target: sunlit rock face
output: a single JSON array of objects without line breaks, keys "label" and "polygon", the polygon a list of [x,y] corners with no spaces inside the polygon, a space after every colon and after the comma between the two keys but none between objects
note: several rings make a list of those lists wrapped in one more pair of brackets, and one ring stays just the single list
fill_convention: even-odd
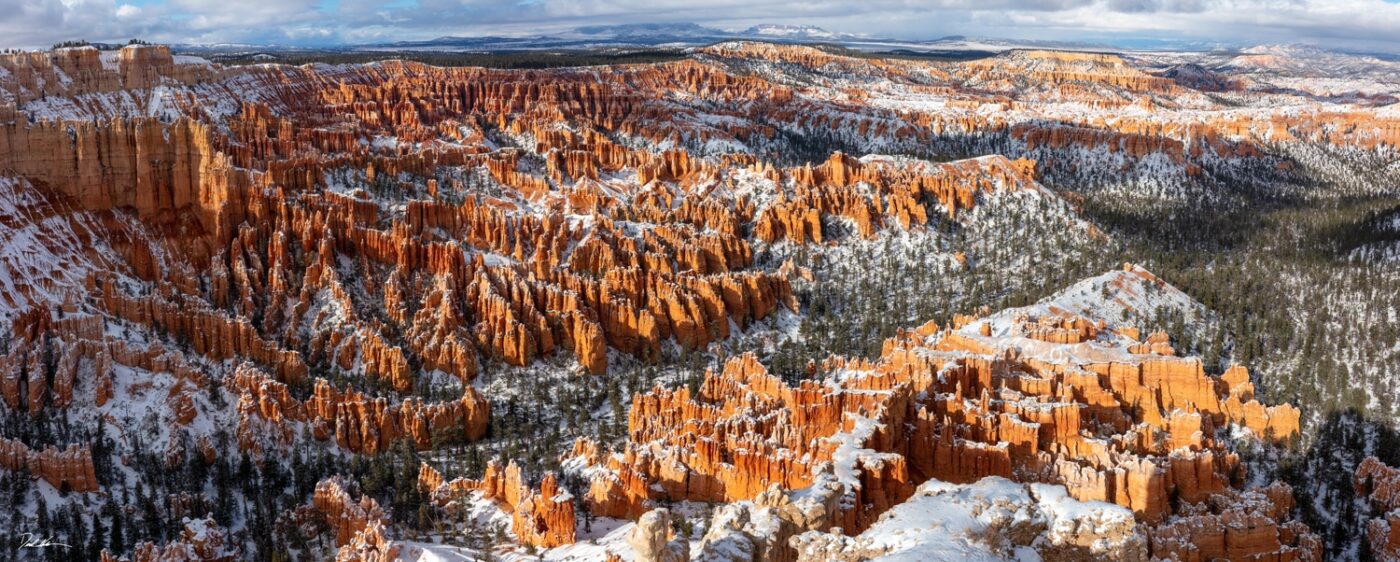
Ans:
[{"label": "sunlit rock face", "polygon": [[[838,528],[849,534],[869,533],[885,513],[910,500],[922,482],[973,484],[990,476],[1064,486],[1071,501],[1115,504],[1131,513],[1125,530],[1150,557],[1247,559],[1262,556],[1320,560],[1320,543],[1303,524],[1291,520],[1292,492],[1285,484],[1243,490],[1244,468],[1219,429],[1234,427],[1271,442],[1296,438],[1300,413],[1290,405],[1264,406],[1253,398],[1247,371],[1237,366],[1218,377],[1204,373],[1199,359],[1172,356],[1169,348],[1142,346],[1133,333],[1104,319],[1108,311],[1076,295],[1099,294],[1123,307],[1151,307],[1186,298],[1145,270],[1132,266],[1091,279],[1041,304],[978,318],[963,317],[957,330],[928,325],[885,342],[883,355],[873,362],[831,357],[816,368],[819,378],[791,385],[772,375],[751,354],[730,360],[721,371],[709,373],[699,391],[658,389],[633,397],[627,445],[611,452],[588,440],[577,442],[568,462],[592,479],[584,498],[594,513],[633,519],[665,501],[775,503],[759,499],[770,490],[794,490],[792,498],[822,516],[796,527],[799,531]],[[864,546],[836,542],[818,547],[812,538],[805,548],[859,558]],[[820,509],[816,490],[839,497],[835,505]]]},{"label": "sunlit rock face", "polygon": [[[304,443],[352,455],[381,456],[403,439],[420,452],[491,435],[493,395],[472,385],[493,370],[557,365],[579,377],[608,377],[629,366],[712,349],[805,313],[795,285],[822,281],[772,254],[832,250],[895,236],[934,237],[999,213],[997,201],[1016,200],[1090,241],[1105,238],[1052,183],[1144,175],[1198,187],[1232,174],[1297,174],[1273,149],[1301,145],[1386,152],[1400,145],[1400,119],[1375,96],[1325,96],[1187,68],[1151,73],[1130,56],[1024,50],[966,63],[861,59],[807,47],[722,42],[670,63],[540,71],[440,68],[405,62],[224,68],[149,45],[0,55],[0,322],[0,401],[21,418],[68,415],[137,432],[127,418],[150,417],[157,428],[149,443],[173,466],[185,457],[277,460]],[[484,500],[509,517],[512,541],[548,549],[578,543],[578,513],[641,521],[628,540],[643,559],[850,559],[918,552],[914,543],[880,543],[880,536],[920,528],[919,506],[941,505],[988,513],[960,530],[1005,538],[1001,556],[1023,547],[1068,557],[1316,560],[1318,537],[1292,518],[1292,492],[1282,485],[1249,488],[1236,439],[1287,444],[1301,431],[1296,407],[1260,402],[1244,366],[1214,376],[1196,358],[1180,357],[1164,333],[1142,334],[1118,314],[1190,300],[1142,268],[1128,266],[1034,306],[915,327],[886,342],[877,359],[814,357],[803,381],[783,381],[753,354],[733,357],[694,389],[655,387],[631,396],[625,441],[578,440],[561,455],[569,479],[492,463],[481,479],[446,479],[425,465],[419,483],[436,501]],[[307,501],[332,521],[340,560],[379,560],[396,551],[392,520],[329,479]],[[60,490],[103,493],[87,443],[40,443],[0,439],[0,465]],[[1397,533],[1378,467],[1357,480],[1381,515],[1369,526],[1373,552],[1394,555]],[[690,545],[668,528],[681,516],[657,509],[682,501],[726,504],[701,539]],[[238,557],[196,523],[186,538],[138,549],[138,560],[189,550]],[[979,268],[979,257],[946,247],[961,267]],[[1083,528],[1109,528],[1112,540],[1092,545]],[[1027,528],[1007,528],[996,513],[1024,514]],[[1228,106],[1206,92],[1258,94]],[[216,443],[216,428],[231,430],[227,446]]]}]

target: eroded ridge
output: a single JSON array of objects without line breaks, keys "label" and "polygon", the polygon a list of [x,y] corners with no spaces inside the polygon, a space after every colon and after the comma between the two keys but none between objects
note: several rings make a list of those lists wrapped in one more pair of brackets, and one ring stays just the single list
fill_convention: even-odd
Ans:
[{"label": "eroded ridge", "polygon": [[[1236,366],[1219,377],[1205,373],[1198,359],[1172,356],[1168,346],[1145,347],[1131,333],[1099,320],[1088,320],[1053,304],[963,320],[962,327],[945,329],[929,324],[887,341],[878,360],[864,361],[832,357],[814,366],[813,379],[790,384],[772,375],[751,355],[731,359],[721,371],[709,373],[697,393],[659,388],[633,397],[627,445],[614,451],[587,440],[579,440],[565,463],[591,482],[581,498],[597,514],[634,519],[664,501],[732,502],[755,499],[775,486],[807,501],[822,491],[840,496],[833,509],[808,528],[859,533],[874,524],[882,514],[908,499],[922,482],[972,483],[988,476],[1063,485],[1074,500],[1109,502],[1132,510],[1151,557],[1246,559],[1255,555],[1320,560],[1320,541],[1291,516],[1293,494],[1285,484],[1243,490],[1244,468],[1231,448],[1228,426],[1239,427],[1264,440],[1285,441],[1297,437],[1299,413],[1289,405],[1266,406],[1255,400],[1246,369]],[[1144,270],[1131,266],[1095,280],[1130,291],[1161,282]]]}]

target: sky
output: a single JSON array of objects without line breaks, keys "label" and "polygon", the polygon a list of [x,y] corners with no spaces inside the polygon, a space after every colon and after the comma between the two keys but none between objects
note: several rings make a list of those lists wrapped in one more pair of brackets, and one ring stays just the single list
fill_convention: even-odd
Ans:
[{"label": "sky", "polygon": [[1302,43],[1328,47],[1400,53],[1400,0],[883,0],[794,2],[779,0],[398,0],[386,3],[357,0],[0,0],[0,47],[36,48],[71,39],[116,42],[132,38],[169,43],[240,43],[315,46],[375,43],[454,36],[547,34],[585,25],[655,22],[691,22],[722,29],[738,29],[760,23],[814,25],[833,31],[901,39],[930,39],[949,35],[1122,44],[1158,40],[1244,46],[1265,43]]}]

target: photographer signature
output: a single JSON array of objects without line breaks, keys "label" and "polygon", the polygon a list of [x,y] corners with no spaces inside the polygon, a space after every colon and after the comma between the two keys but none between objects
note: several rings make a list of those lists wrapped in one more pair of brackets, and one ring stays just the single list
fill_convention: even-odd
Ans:
[{"label": "photographer signature", "polygon": [[63,543],[53,541],[51,537],[39,537],[32,533],[27,532],[21,534],[23,541],[20,548],[39,548],[56,547],[71,548],[70,545]]}]

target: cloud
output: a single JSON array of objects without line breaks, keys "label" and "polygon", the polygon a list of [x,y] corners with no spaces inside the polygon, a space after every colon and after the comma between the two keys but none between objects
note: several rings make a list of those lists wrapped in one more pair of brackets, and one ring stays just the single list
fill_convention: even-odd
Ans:
[{"label": "cloud", "polygon": [[1382,0],[867,0],[863,2],[820,0],[798,3],[776,0],[401,0],[386,2],[363,0],[119,0],[0,0],[0,47],[37,47],[68,39],[118,41],[133,37],[170,42],[240,42],[308,45],[420,39],[449,35],[519,35],[556,31],[584,25],[662,21],[688,21],[731,29],[759,23],[817,24],[832,30],[909,39],[924,39],[947,35],[975,35],[1016,38],[1110,41],[1119,38],[1187,39],[1236,43],[1275,42],[1313,42],[1328,46],[1369,46],[1400,52],[1400,5]]}]

